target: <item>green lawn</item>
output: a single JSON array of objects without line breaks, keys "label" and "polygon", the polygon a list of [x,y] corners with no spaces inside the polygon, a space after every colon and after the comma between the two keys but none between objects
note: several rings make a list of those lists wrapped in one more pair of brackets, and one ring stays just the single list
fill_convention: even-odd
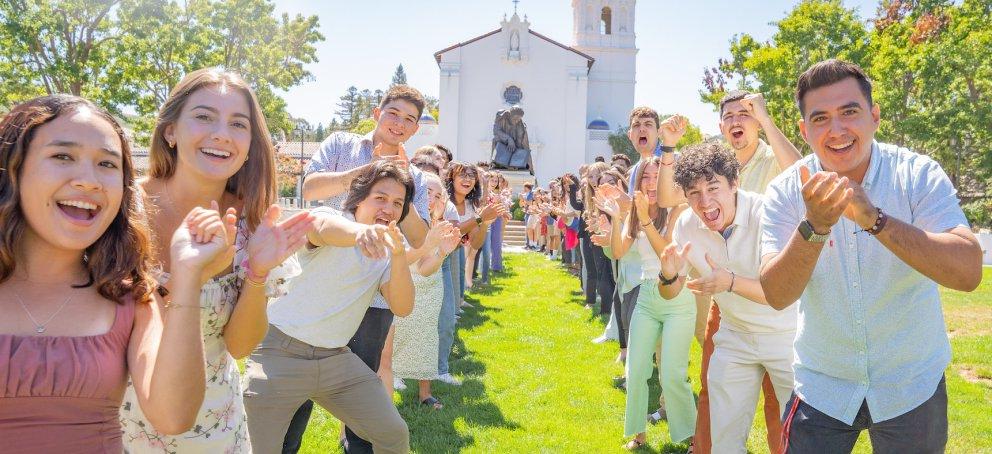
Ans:
[{"label": "green lawn", "polygon": [[[618,347],[616,343],[594,345],[589,340],[601,334],[605,321],[582,306],[579,282],[556,263],[535,254],[509,254],[506,259],[508,272],[497,277],[491,286],[471,294],[469,301],[477,307],[467,310],[460,320],[452,366],[453,373],[466,381],[460,388],[436,384],[435,395],[447,405],[439,412],[419,406],[414,383],[395,397],[399,410],[410,426],[412,450],[421,453],[468,452],[570,452],[583,453],[622,452],[624,393],[612,387],[612,377],[622,374],[622,366],[614,363]],[[950,437],[947,453],[992,452],[992,269],[986,268],[981,289],[971,294],[949,291],[943,292],[947,323],[954,352],[954,361],[948,370]],[[338,422],[321,409],[311,418],[302,453],[338,452]],[[649,448],[641,452],[684,452],[686,446],[670,443],[664,423],[648,427]],[[748,442],[750,452],[767,452],[759,403],[759,415]],[[689,374],[698,391],[699,348],[694,342]],[[866,436],[859,442],[856,452],[871,452]],[[651,379],[652,401],[657,399],[657,380]]]}]

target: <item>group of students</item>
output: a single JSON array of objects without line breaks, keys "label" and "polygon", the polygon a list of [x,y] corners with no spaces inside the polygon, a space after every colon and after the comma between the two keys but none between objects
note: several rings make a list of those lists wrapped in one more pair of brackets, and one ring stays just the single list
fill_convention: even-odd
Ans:
[{"label": "group of students", "polygon": [[[804,158],[772,120],[761,93],[728,92],[719,104],[721,140],[675,149],[686,129],[686,120],[678,115],[662,120],[652,108],[638,107],[629,114],[629,138],[640,159],[632,165],[624,154],[579,167],[579,178],[566,174],[549,184],[549,190],[525,191],[522,200],[533,200],[532,225],[540,228],[548,218],[564,219],[578,238],[586,305],[610,316],[606,334],[595,340],[618,339],[626,373],[616,383],[626,390],[625,448],[633,450],[646,445],[646,423],[666,419],[672,441],[689,443],[691,453],[743,453],[761,392],[770,452],[808,453],[851,452],[861,430],[868,430],[874,452],[942,453],[947,439],[947,397],[943,375],[951,355],[943,321],[937,285],[972,292],[981,281],[981,250],[964,217],[953,186],[939,165],[928,157],[873,139],[881,118],[878,105],[872,102],[871,83],[859,66],[832,58],[814,65],[798,77],[796,91],[800,132],[813,152]],[[655,362],[659,369],[660,409],[648,415],[648,383]],[[548,229],[545,240],[535,227],[536,247],[558,248],[564,233]],[[702,362],[698,401],[686,374],[691,359]],[[689,359],[692,338],[702,346],[702,358]]]},{"label": "group of students", "polygon": [[[13,107],[0,123],[0,210],[4,234],[0,244],[0,411],[0,450],[14,452],[297,452],[314,401],[347,425],[342,442],[349,452],[409,452],[409,431],[392,401],[393,378],[419,380],[421,402],[430,409],[443,407],[431,392],[431,380],[459,385],[448,369],[456,318],[472,268],[468,257],[485,250],[484,264],[502,270],[499,245],[502,231],[493,224],[508,216],[506,180],[457,161],[442,147],[423,147],[409,160],[401,144],[415,133],[425,100],[417,90],[401,84],[390,89],[374,112],[378,127],[367,135],[332,133],[307,166],[303,190],[307,200],[326,200],[327,205],[285,216],[276,204],[275,154],[256,95],[238,75],[211,67],[190,73],[175,86],[160,110],[150,144],[148,175],[137,179],[129,139],[114,117],[84,98],[66,95],[42,96]],[[236,360],[247,357],[243,377]]]},{"label": "group of students", "polygon": [[[276,204],[274,150],[256,97],[240,76],[207,68],[185,76],[163,104],[152,136],[147,177],[136,179],[128,138],[115,118],[85,99],[63,95],[40,97],[13,107],[0,122],[0,390],[0,438],[10,452],[296,452],[314,402],[344,422],[347,452],[408,452],[410,432],[391,401],[394,378],[419,380],[419,398],[429,408],[442,409],[429,384],[435,379],[457,385],[448,363],[458,310],[476,268],[501,270],[501,237],[510,202],[504,178],[456,160],[442,147],[424,147],[409,160],[402,145],[415,131],[425,103],[418,91],[402,85],[391,88],[373,114],[378,126],[366,136],[338,132],[325,140],[307,167],[302,195],[327,205],[284,217]],[[646,444],[648,378],[656,359],[671,439],[690,442],[694,452],[743,452],[760,388],[764,388],[770,448],[777,452],[849,452],[865,428],[877,452],[942,452],[947,438],[947,395],[942,374],[950,359],[937,285],[971,292],[981,281],[981,252],[947,176],[933,159],[873,140],[881,117],[868,79],[857,65],[829,59],[811,67],[796,81],[800,132],[814,153],[803,158],[771,121],[760,94],[731,93],[719,106],[725,141],[673,149],[687,126],[682,116],[662,120],[648,107],[631,111],[629,139],[641,157],[637,162],[594,163],[521,204],[540,229],[545,251],[581,251],[587,301],[612,314],[626,355],[626,447],[635,449]],[[693,335],[703,344],[703,387],[697,407],[687,375]],[[243,378],[235,360],[247,357]]]}]

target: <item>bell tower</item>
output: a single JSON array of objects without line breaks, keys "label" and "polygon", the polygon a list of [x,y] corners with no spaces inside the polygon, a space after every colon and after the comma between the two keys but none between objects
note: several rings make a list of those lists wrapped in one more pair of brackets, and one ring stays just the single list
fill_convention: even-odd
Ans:
[{"label": "bell tower", "polygon": [[611,151],[606,141],[608,133],[628,125],[628,115],[634,104],[637,49],[635,45],[635,0],[572,0],[573,14],[573,47],[595,59],[588,76],[586,162],[590,162],[596,155],[608,155]]}]

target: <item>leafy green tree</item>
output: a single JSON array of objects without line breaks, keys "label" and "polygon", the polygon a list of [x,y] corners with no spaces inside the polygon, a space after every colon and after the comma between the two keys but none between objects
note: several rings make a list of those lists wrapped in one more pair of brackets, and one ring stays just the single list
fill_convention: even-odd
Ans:
[{"label": "leafy green tree", "polygon": [[795,78],[813,64],[829,58],[840,58],[867,67],[870,62],[868,50],[869,36],[865,25],[855,12],[844,7],[840,0],[803,0],[783,19],[774,24],[779,28],[770,41],[763,43],[746,34],[733,37],[730,46],[731,59],[720,59],[716,67],[704,69],[704,89],[700,91],[702,101],[712,103],[715,110],[726,91],[737,89],[763,92],[770,114],[786,135],[796,144],[804,143],[795,124],[800,117],[794,101]]},{"label": "leafy green tree", "polygon": [[0,104],[7,104],[44,93],[70,93],[88,97],[120,115],[126,112],[139,138],[150,130],[156,111],[173,87],[187,72],[204,67],[217,66],[240,73],[256,92],[271,131],[291,129],[285,103],[278,93],[313,77],[304,66],[317,61],[315,43],[324,39],[318,30],[318,17],[275,15],[273,2],[267,0],[59,0],[8,0],[0,3]]},{"label": "leafy green tree", "polygon": [[377,123],[374,119],[370,118],[365,118],[357,123],[355,126],[350,129],[350,132],[361,135],[364,135],[372,131],[377,127]]}]

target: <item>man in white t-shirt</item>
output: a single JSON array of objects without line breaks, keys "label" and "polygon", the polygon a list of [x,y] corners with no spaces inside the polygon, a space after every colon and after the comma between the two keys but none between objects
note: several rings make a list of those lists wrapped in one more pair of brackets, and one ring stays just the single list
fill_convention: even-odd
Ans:
[{"label": "man in white t-shirt", "polygon": [[[722,144],[710,143],[689,147],[674,165],[674,180],[684,192],[691,209],[680,216],[674,225],[673,242],[663,253],[659,292],[666,299],[675,298],[684,285],[696,294],[711,297],[718,304],[722,315],[719,329],[714,336],[714,351],[710,360],[708,375],[712,451],[719,453],[743,453],[765,373],[769,375],[779,402],[787,400],[793,387],[792,347],[797,321],[796,305],[780,312],[768,306],[759,281],[761,218],[764,200],[761,195],[738,189],[739,164],[733,153]],[[682,271],[687,266],[691,280]]]},{"label": "man in white t-shirt", "polygon": [[392,313],[404,317],[413,310],[414,290],[405,250],[405,240],[397,225],[409,213],[414,191],[413,180],[405,169],[389,161],[377,161],[353,179],[342,212],[330,207],[314,209],[316,227],[309,235],[306,250],[299,253],[303,272],[289,282],[288,293],[270,304],[267,311],[270,324],[269,333],[246,363],[247,386],[244,395],[253,451],[263,453],[280,452],[290,422],[300,405],[310,398],[342,421],[377,452],[404,453],[409,452],[409,431],[376,374],[347,346],[377,293],[381,294]]}]

